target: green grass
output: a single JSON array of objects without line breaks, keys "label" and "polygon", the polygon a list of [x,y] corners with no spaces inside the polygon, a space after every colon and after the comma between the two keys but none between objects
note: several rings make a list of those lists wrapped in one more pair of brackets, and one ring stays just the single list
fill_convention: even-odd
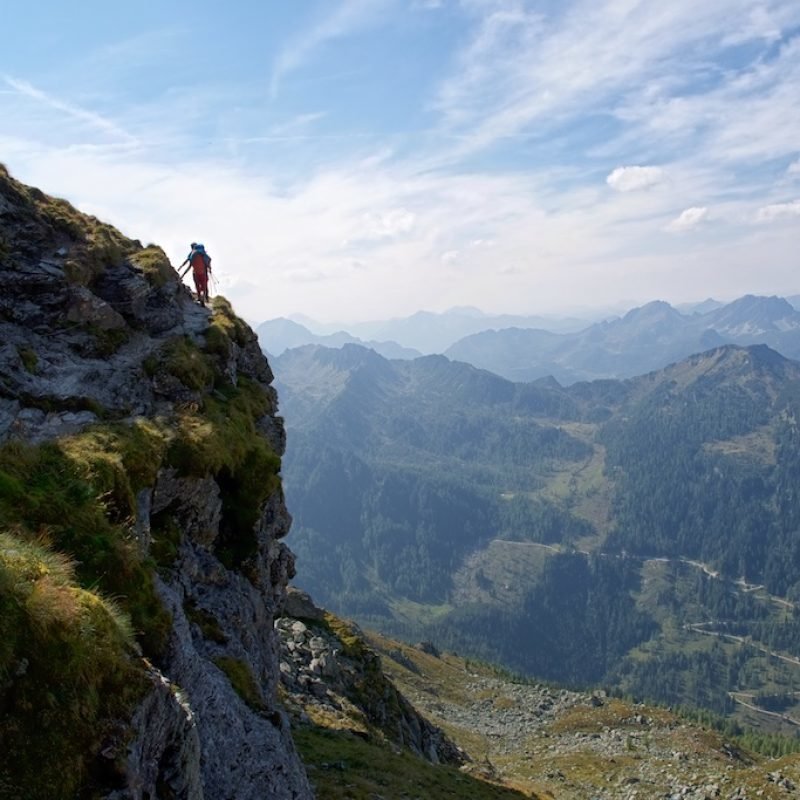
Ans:
[{"label": "green grass", "polygon": [[346,731],[333,731],[310,726],[295,728],[293,737],[319,800],[412,800],[436,800],[440,798],[459,800],[511,800],[535,796],[477,779],[453,767],[433,765],[406,751],[399,752],[393,748],[363,739]]},{"label": "green grass", "polygon": [[142,271],[145,277],[154,287],[159,288],[171,280],[177,280],[177,274],[163,250],[155,245],[151,244],[141,250],[133,253],[128,257],[131,264]]},{"label": "green grass", "polygon": [[131,335],[130,330],[126,327],[105,329],[92,324],[82,326],[84,330],[90,334],[93,338],[93,342],[92,355],[97,358],[107,359],[114,354],[126,343],[130,341]]},{"label": "green grass", "polygon": [[223,630],[216,618],[210,613],[198,607],[192,602],[185,602],[183,608],[188,620],[199,627],[204,638],[219,644],[224,644],[228,642],[228,637]]},{"label": "green grass", "polygon": [[229,301],[225,297],[217,296],[211,300],[212,314],[206,336],[206,349],[210,352],[227,357],[230,351],[230,343],[235,342],[238,346],[243,347],[250,341],[255,339],[255,335],[243,321],[236,316]]},{"label": "green grass", "polygon": [[[188,388],[198,392],[209,389],[213,386],[215,375],[214,368],[208,357],[193,343],[189,337],[183,336],[171,339],[162,348],[158,356],[162,368],[170,374],[175,376]],[[147,363],[144,368],[149,369]]]},{"label": "green grass", "polygon": [[121,451],[141,455],[132,441],[145,434],[132,429],[129,442],[121,426],[113,432],[92,431],[59,444],[49,443],[34,447],[10,442],[0,447],[0,530],[13,530],[30,541],[42,541],[75,559],[77,580],[85,589],[96,588],[119,599],[121,605],[130,615],[138,638],[149,653],[157,654],[164,645],[171,621],[154,591],[152,566],[143,558],[139,547],[130,534],[136,481],[143,478],[133,455],[128,460],[117,451],[102,449],[112,442],[126,437],[125,445],[119,445]]},{"label": "green grass", "polygon": [[97,593],[80,588],[72,564],[43,546],[20,536],[0,532],[0,734],[0,797],[24,797],[28,800],[72,800],[89,779],[94,757],[119,718],[126,718],[146,688],[142,670],[132,655],[133,639],[127,615]]}]

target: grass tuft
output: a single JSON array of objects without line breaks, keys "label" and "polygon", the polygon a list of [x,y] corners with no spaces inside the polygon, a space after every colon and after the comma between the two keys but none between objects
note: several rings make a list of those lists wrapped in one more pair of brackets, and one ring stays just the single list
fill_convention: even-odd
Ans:
[{"label": "grass tuft", "polygon": [[26,371],[32,374],[36,374],[38,371],[38,355],[34,350],[28,347],[18,346],[17,349],[18,354]]},{"label": "grass tuft", "polygon": [[146,247],[130,255],[128,259],[133,266],[143,272],[145,277],[152,286],[159,288],[163,286],[168,282],[177,280],[177,275],[163,249],[155,245],[151,244]]},{"label": "grass tuft", "polygon": [[77,585],[74,567],[68,560],[39,543],[11,533],[0,533],[0,709],[0,741],[4,742],[0,760],[0,787],[6,796],[42,800],[74,798],[85,781],[98,750],[118,718],[128,716],[133,706],[146,689],[141,670],[132,656],[133,637],[127,616],[108,600]]},{"label": "grass tuft", "polygon": [[247,663],[241,660],[225,656],[221,656],[213,659],[214,663],[224,672],[231,685],[243,701],[251,708],[256,711],[263,712],[267,710],[255,679],[250,668]]}]

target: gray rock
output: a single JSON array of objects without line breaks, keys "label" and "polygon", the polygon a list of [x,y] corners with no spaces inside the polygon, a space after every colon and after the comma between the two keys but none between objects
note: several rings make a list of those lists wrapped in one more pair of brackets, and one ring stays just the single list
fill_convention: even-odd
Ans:
[{"label": "gray rock", "polygon": [[124,318],[106,302],[85,287],[77,286],[71,289],[72,299],[66,314],[67,321],[71,323],[82,323],[92,325],[101,330],[105,331],[126,328],[127,324]]},{"label": "gray rock", "polygon": [[138,733],[128,748],[127,763],[127,787],[108,796],[108,800],[146,800],[164,795],[167,791],[174,800],[200,800],[210,796],[204,793],[200,770],[200,743],[193,713],[180,691],[155,669],[149,669],[149,676],[153,687],[137,710],[132,721],[132,729]]},{"label": "gray rock", "polygon": [[288,586],[286,597],[282,610],[283,615],[297,619],[305,619],[317,621],[322,621],[325,615],[323,610],[317,607],[307,593],[293,586]]},{"label": "gray rock", "polygon": [[170,511],[183,532],[196,543],[207,548],[211,547],[219,533],[222,505],[218,484],[210,477],[202,478],[180,477],[175,469],[160,470],[153,493],[152,502],[152,513],[156,514],[166,510]]}]

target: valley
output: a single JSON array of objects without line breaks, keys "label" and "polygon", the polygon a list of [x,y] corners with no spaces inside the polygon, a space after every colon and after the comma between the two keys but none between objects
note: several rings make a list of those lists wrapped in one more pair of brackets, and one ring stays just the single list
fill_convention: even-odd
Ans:
[{"label": "valley", "polygon": [[[274,362],[291,440],[285,464],[287,493],[295,515],[293,546],[301,556],[298,582],[330,607],[376,629],[410,640],[429,639],[449,649],[502,664],[514,671],[570,686],[596,686],[664,703],[704,708],[747,725],[794,734],[796,709],[793,692],[800,688],[800,628],[794,603],[800,575],[791,533],[798,513],[794,495],[800,367],[765,348],[719,348],[638,378],[561,386],[550,379],[519,385],[437,356],[397,363],[352,347],[339,352],[313,347],[289,351]],[[314,509],[324,496],[327,511],[318,517]]]}]

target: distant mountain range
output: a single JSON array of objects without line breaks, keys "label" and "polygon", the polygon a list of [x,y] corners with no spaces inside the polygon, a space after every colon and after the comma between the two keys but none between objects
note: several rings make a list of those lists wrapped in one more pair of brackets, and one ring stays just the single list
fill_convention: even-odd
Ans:
[{"label": "distant mountain range", "polygon": [[406,318],[348,324],[345,331],[341,325],[325,325],[298,314],[293,319],[279,318],[267,321],[256,329],[264,349],[271,354],[279,355],[286,349],[307,344],[318,344],[331,347],[338,347],[346,343],[364,344],[388,358],[412,358],[422,354],[441,353],[463,337],[486,330],[516,327],[523,328],[545,328],[562,333],[573,332],[586,328],[587,319],[512,315],[490,315],[472,307],[457,307],[442,313],[420,311]]},{"label": "distant mountain range", "polygon": [[423,354],[442,353],[449,358],[471,364],[513,381],[529,381],[552,375],[564,386],[581,380],[630,377],[660,368],[695,353],[726,344],[766,344],[789,358],[800,358],[800,313],[794,305],[800,303],[800,295],[786,299],[748,295],[726,304],[712,299],[674,307],[660,300],[632,309],[622,316],[590,324],[577,319],[548,319],[532,316],[488,315],[474,308],[456,308],[440,314],[422,311],[407,318],[353,325],[349,331],[324,332],[318,323],[303,317],[304,324],[284,317],[268,321],[257,328],[263,349],[272,355],[281,355],[286,349],[312,344],[335,348],[348,344],[361,344],[390,359],[413,359]]},{"label": "distant mountain range", "polygon": [[277,318],[263,323],[256,328],[262,348],[270,355],[275,356],[281,355],[285,350],[311,344],[335,348],[348,344],[356,344],[368,347],[386,358],[405,359],[413,359],[423,354],[417,350],[404,347],[392,341],[363,340],[344,331],[321,335],[315,334],[302,324],[286,318]]},{"label": "distant mountain range", "polygon": [[463,338],[444,352],[450,358],[466,362],[516,381],[528,381],[552,374],[562,384],[599,378],[619,378],[630,377],[660,368],[695,353],[726,344],[766,344],[789,358],[800,358],[800,314],[786,299],[748,295],[726,305],[707,303],[691,314],[683,314],[665,302],[656,301],[630,311],[621,318],[595,324],[577,333],[559,334],[544,330],[513,329],[486,331]]}]

